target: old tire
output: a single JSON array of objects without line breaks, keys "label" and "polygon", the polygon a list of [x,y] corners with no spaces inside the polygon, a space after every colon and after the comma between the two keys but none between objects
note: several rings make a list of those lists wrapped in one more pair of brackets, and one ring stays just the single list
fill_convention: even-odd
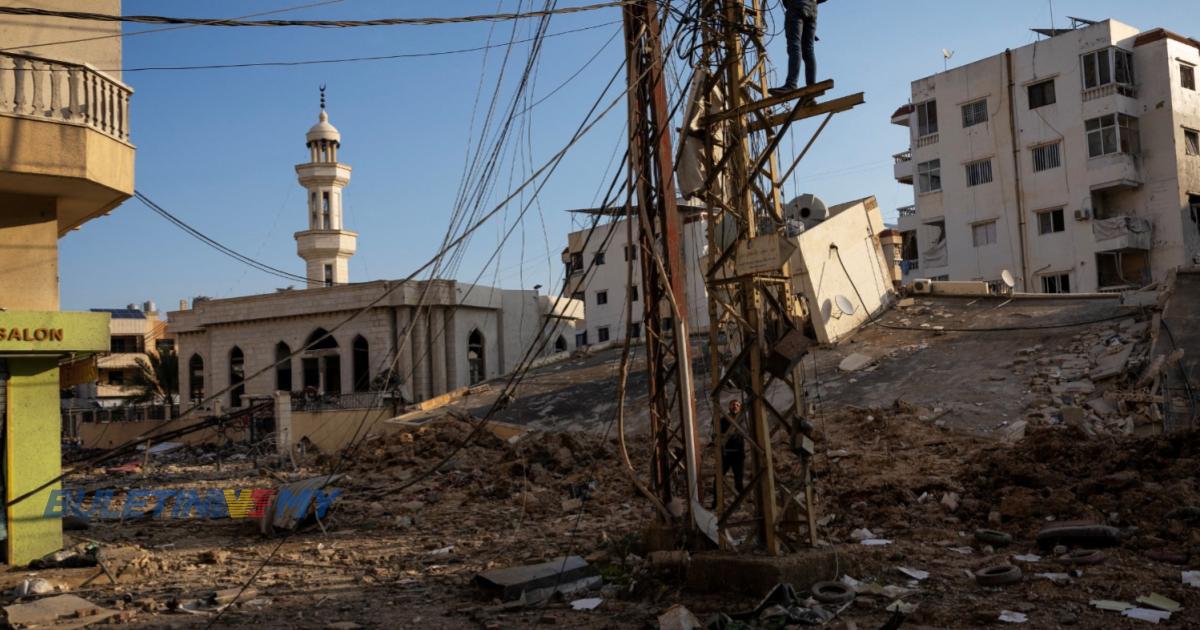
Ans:
[{"label": "old tire", "polygon": [[1120,530],[1114,527],[1095,524],[1061,524],[1044,528],[1038,533],[1037,540],[1039,546],[1043,548],[1050,548],[1059,544],[1071,545],[1089,548],[1098,548],[1118,546],[1122,540]]},{"label": "old tire", "polygon": [[976,540],[982,543],[992,545],[993,547],[1006,546],[1012,543],[1012,536],[1006,533],[995,530],[987,529],[978,529],[975,533]]},{"label": "old tire", "polygon": [[1059,558],[1060,562],[1069,565],[1084,566],[1102,564],[1106,559],[1106,555],[1102,552],[1098,550],[1078,549],[1080,550],[1074,550]]},{"label": "old tire", "polygon": [[855,598],[855,592],[847,586],[838,582],[818,582],[811,587],[812,598],[819,602],[827,604],[840,604],[848,602]]},{"label": "old tire", "polygon": [[981,586],[990,587],[1002,586],[1015,583],[1020,582],[1022,578],[1022,572],[1020,568],[1012,565],[999,565],[980,570],[974,573],[976,582]]}]

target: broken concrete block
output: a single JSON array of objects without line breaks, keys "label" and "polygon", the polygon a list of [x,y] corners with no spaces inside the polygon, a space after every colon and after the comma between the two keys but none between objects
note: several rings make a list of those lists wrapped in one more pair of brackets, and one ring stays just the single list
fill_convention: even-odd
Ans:
[{"label": "broken concrete block", "polygon": [[1089,375],[1092,380],[1102,380],[1114,377],[1124,373],[1128,362],[1134,348],[1134,344],[1127,344],[1115,353],[1104,354],[1096,358],[1096,366],[1092,368]]},{"label": "broken concrete block", "polygon": [[1095,386],[1091,380],[1082,380],[1078,381],[1069,382],[1062,386],[1064,394],[1065,393],[1091,394],[1095,392]]},{"label": "broken concrete block", "polygon": [[[116,615],[118,611],[101,607],[75,595],[61,595],[23,604],[3,607],[7,623],[13,627],[43,626],[54,624],[57,620],[69,617],[75,622],[95,623]],[[87,624],[81,624],[74,627],[82,627]]]},{"label": "broken concrete block", "polygon": [[476,575],[473,581],[486,595],[506,602],[519,600],[528,605],[538,603],[552,597],[556,592],[566,595],[602,585],[603,580],[597,570],[580,557],[570,556],[535,565],[490,570]]},{"label": "broken concrete block", "polygon": [[1024,439],[1028,423],[1025,421],[1017,421],[1007,426],[1002,429],[1002,439],[1010,443],[1015,443]]},{"label": "broken concrete block", "polygon": [[856,353],[848,356],[839,364],[839,370],[846,372],[854,372],[859,371],[871,365],[875,361],[870,357],[860,353]]},{"label": "broken concrete block", "polygon": [[1117,410],[1114,405],[1105,398],[1101,397],[1089,401],[1084,405],[1098,415],[1102,417],[1110,416],[1116,414]]},{"label": "broken concrete block", "polygon": [[704,627],[696,615],[682,605],[676,604],[658,617],[659,626],[659,630],[696,630]]},{"label": "broken concrete block", "polygon": [[940,501],[941,505],[951,512],[955,512],[959,508],[960,500],[960,494],[953,492],[944,493]]}]

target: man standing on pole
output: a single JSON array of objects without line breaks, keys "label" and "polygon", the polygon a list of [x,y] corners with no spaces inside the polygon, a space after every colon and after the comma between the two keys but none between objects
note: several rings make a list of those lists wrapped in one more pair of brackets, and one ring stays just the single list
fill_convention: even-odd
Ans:
[{"label": "man standing on pole", "polygon": [[770,90],[772,95],[782,95],[798,89],[801,60],[803,60],[806,78],[806,85],[810,86],[816,84],[816,67],[815,48],[818,5],[827,0],[782,0],[785,10],[785,30],[788,54],[788,71],[785,85]]}]

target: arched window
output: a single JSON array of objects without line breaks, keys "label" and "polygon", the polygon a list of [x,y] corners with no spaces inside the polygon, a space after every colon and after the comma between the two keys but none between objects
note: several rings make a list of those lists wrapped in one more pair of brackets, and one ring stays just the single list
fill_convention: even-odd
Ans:
[{"label": "arched window", "polygon": [[205,395],[204,370],[204,362],[202,358],[199,354],[194,354],[190,359],[188,364],[189,388],[192,401],[197,402],[204,400]]},{"label": "arched window", "polygon": [[291,350],[289,346],[284,341],[277,344],[275,352],[276,371],[275,386],[276,391],[292,392],[292,379]]},{"label": "arched window", "polygon": [[555,351],[559,353],[567,351],[567,342],[564,336],[559,335],[555,342]]},{"label": "arched window", "polygon": [[354,388],[354,392],[366,392],[370,390],[370,368],[369,343],[363,336],[359,335],[354,339],[352,349]]},{"label": "arched window", "polygon": [[245,374],[244,355],[242,351],[239,347],[235,346],[230,352],[229,371],[230,386],[232,387],[230,394],[230,407],[240,407],[242,397],[245,393]]},{"label": "arched window", "polygon": [[318,328],[307,339],[302,360],[303,385],[306,390],[310,389],[318,393],[337,394],[341,393],[341,370],[339,345],[334,337],[330,336],[324,328]]},{"label": "arched window", "polygon": [[484,344],[484,339],[482,334],[477,328],[470,333],[468,340],[468,350],[469,382],[472,386],[486,380],[486,368]]}]

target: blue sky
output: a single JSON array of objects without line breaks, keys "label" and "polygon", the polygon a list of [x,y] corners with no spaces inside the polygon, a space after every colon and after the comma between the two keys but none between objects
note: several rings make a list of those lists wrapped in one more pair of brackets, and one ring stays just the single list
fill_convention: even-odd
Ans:
[{"label": "blue sky", "polygon": [[[347,227],[360,233],[359,252],[351,261],[352,281],[403,277],[436,253],[458,192],[477,89],[483,75],[486,101],[500,68],[500,49],[482,53],[346,64],[247,69],[125,73],[124,80],[136,90],[132,112],[138,189],[213,238],[276,267],[303,274],[292,235],[305,227],[305,200],[292,166],[306,159],[304,135],[318,114],[318,85],[328,84],[331,121],[343,132],[341,159],[355,169],[345,197]],[[1050,3],[1044,0],[991,3],[938,0],[831,0],[822,6],[818,49],[820,77],[837,81],[833,96],[865,91],[867,103],[834,119],[787,187],[788,194],[812,192],[833,203],[875,194],[888,215],[911,202],[912,188],[893,181],[891,155],[907,148],[907,129],[891,125],[888,116],[908,99],[910,81],[942,70],[942,48],[954,51],[953,66],[1035,41],[1029,28],[1051,25]],[[249,268],[203,246],[132,200],[60,241],[63,309],[107,308],[152,299],[167,309],[192,296],[230,297],[271,291],[290,283]],[[124,38],[124,68],[318,59],[448,51],[508,40],[511,23],[331,30],[191,28]],[[547,40],[533,93],[539,99],[580,73],[535,109],[521,138],[529,149],[501,164],[496,202],[535,165],[541,165],[562,147],[623,59],[617,8],[553,18],[550,32],[612,24]],[[541,284],[557,290],[561,276],[559,257],[567,232],[580,226],[564,210],[592,206],[614,153],[624,141],[622,104],[576,145],[482,281],[512,288]],[[1107,0],[1055,0],[1052,5],[1059,27],[1072,15],[1094,19],[1113,18],[1147,29],[1159,26],[1200,37],[1200,16],[1193,0],[1118,2]],[[319,19],[469,15],[516,9],[517,0],[452,0],[448,1],[344,0],[329,5],[277,14],[278,18]],[[125,13],[234,18],[303,4],[302,0],[124,0]],[[470,281],[480,273],[517,205],[478,233],[455,276]],[[800,148],[817,123],[809,122],[781,146],[785,157]],[[782,70],[787,61],[781,36],[769,46],[774,63]],[[534,20],[518,25],[518,39],[529,36]],[[564,0],[561,5],[591,4],[593,0]],[[524,62],[526,45],[519,47],[517,60]]]}]

